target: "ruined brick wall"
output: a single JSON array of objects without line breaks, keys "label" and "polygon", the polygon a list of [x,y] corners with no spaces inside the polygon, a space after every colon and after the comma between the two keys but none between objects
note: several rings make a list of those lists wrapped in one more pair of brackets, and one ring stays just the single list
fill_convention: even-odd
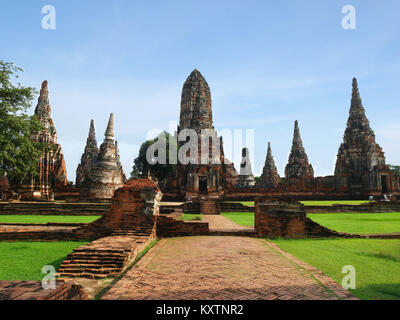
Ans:
[{"label": "ruined brick wall", "polygon": [[[255,226],[256,234],[260,237],[268,237],[272,238],[276,237],[293,238],[322,237],[339,237],[344,235],[324,227],[307,218],[303,205],[298,202],[291,199],[281,199],[277,198],[273,199],[263,198],[257,198],[255,202]],[[349,237],[353,235],[345,235]]]}]

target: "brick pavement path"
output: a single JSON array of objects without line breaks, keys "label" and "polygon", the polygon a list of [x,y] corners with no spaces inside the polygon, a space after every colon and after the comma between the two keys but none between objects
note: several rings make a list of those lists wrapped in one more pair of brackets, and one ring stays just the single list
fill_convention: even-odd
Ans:
[{"label": "brick pavement path", "polygon": [[244,230],[255,229],[252,227],[241,226],[221,215],[202,215],[202,220],[209,223],[209,226],[210,230]]},{"label": "brick pavement path", "polygon": [[269,245],[266,240],[244,237],[199,236],[163,239],[154,247],[105,294],[101,299],[153,299],[188,300],[231,299],[235,300],[246,299],[308,299],[317,300],[338,299],[337,295],[330,291],[313,277],[308,271],[296,264]]}]

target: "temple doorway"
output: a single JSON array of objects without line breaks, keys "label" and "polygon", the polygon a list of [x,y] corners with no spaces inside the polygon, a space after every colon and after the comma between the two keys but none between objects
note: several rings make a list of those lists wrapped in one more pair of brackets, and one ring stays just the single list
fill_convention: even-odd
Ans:
[{"label": "temple doorway", "polygon": [[382,192],[384,194],[388,193],[388,185],[387,176],[385,175],[383,176],[381,176],[381,180]]},{"label": "temple doorway", "polygon": [[199,193],[202,194],[207,194],[208,192],[207,181],[207,177],[205,176],[199,176]]}]

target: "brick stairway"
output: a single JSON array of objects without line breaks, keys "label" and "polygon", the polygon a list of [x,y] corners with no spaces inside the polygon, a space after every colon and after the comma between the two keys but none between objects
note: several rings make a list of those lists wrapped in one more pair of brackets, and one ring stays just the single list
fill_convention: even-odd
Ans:
[{"label": "brick stairway", "polygon": [[101,238],[81,247],[77,248],[70,254],[66,258],[58,269],[58,276],[64,278],[80,277],[94,279],[98,279],[117,276],[121,273],[134,261],[137,256],[154,238],[154,233],[153,226],[142,226],[135,228],[131,228],[127,227],[116,229],[112,235],[107,237]]},{"label": "brick stairway", "polygon": [[206,200],[201,200],[200,203],[200,210],[201,214],[206,215],[216,215],[220,214],[217,202],[216,201]]}]

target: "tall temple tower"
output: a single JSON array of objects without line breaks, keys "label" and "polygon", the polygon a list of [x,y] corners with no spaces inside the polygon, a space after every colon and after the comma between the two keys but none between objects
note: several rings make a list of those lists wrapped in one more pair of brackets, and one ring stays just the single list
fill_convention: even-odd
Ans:
[{"label": "tall temple tower", "polygon": [[377,191],[385,193],[390,191],[393,187],[392,183],[394,178],[385,162],[385,157],[381,147],[375,142],[375,135],[366,116],[358,88],[357,78],[353,78],[352,85],[352,96],[351,103],[347,125],[344,135],[343,143],[341,144],[338,152],[335,170],[337,189],[345,189],[349,188],[353,194],[359,194]]},{"label": "tall temple tower", "polygon": [[91,170],[96,165],[98,154],[98,149],[94,124],[94,120],[91,120],[88,137],[84,151],[81,158],[81,161],[77,168],[76,175],[76,185],[78,188]]},{"label": "tall temple tower", "polygon": [[285,171],[285,175],[286,179],[295,178],[314,178],[314,171],[312,166],[309,162],[308,157],[304,150],[297,119],[295,125],[292,145],[291,152],[289,156],[288,164],[286,166]]},{"label": "tall temple tower", "polygon": [[31,138],[33,141],[47,143],[52,147],[48,149],[39,160],[39,176],[27,178],[25,182],[18,188],[24,198],[38,197],[42,199],[50,199],[55,189],[64,187],[68,185],[66,168],[61,146],[57,142],[57,134],[51,114],[51,109],[49,101],[49,93],[47,80],[42,82],[42,83],[37,105],[34,113],[43,126],[43,131],[34,133]]},{"label": "tall temple tower", "polygon": [[201,129],[213,129],[212,108],[211,94],[209,86],[205,79],[199,71],[196,68],[188,77],[183,86],[181,98],[181,106],[179,130],[186,129],[193,129],[200,133]]},{"label": "tall temple tower", "polygon": [[[222,137],[219,137],[213,126],[211,93],[208,83],[199,71],[195,68],[186,80],[183,86],[181,98],[181,103],[180,118],[177,135],[183,134],[185,129],[191,129],[195,131],[197,135],[197,147],[198,154],[190,154],[190,158],[197,159],[197,163],[190,162],[186,164],[180,163],[178,158],[178,163],[175,175],[169,179],[168,184],[169,190],[178,190],[191,198],[195,197],[199,194],[221,194],[226,186],[237,182],[237,173],[232,164],[224,158]],[[178,144],[181,148],[186,142],[179,142]]]},{"label": "tall temple tower", "polygon": [[109,199],[113,197],[115,190],[123,186],[125,182],[125,178],[119,160],[119,156],[114,139],[114,116],[111,112],[104,140],[100,147],[94,167],[90,170],[85,179],[81,182],[80,195],[82,199]]},{"label": "tall temple tower", "polygon": [[271,145],[269,141],[268,143],[268,149],[266,158],[265,163],[262,174],[257,185],[258,186],[262,188],[275,188],[279,186],[280,182],[280,177],[278,173],[272,153]]}]

